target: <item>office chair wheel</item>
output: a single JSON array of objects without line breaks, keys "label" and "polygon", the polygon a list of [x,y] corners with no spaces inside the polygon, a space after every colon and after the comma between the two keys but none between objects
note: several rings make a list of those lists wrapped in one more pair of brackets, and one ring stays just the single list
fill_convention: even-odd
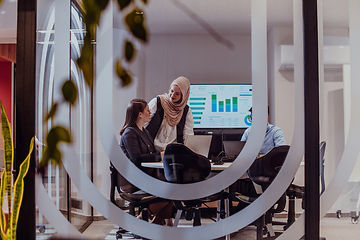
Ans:
[{"label": "office chair wheel", "polygon": [[135,239],[143,239],[141,237],[133,233],[132,232],[132,237]]},{"label": "office chair wheel", "polygon": [[336,213],[337,218],[341,218],[341,210],[337,210]]},{"label": "office chair wheel", "polygon": [[266,226],[265,227],[264,225],[263,229],[262,233],[263,231],[263,236],[265,236],[265,235],[269,237],[270,237],[270,235]]},{"label": "office chair wheel", "polygon": [[224,219],[226,217],[226,213],[223,209],[222,211],[218,212],[220,216],[221,219]]},{"label": "office chair wheel", "polygon": [[121,239],[122,239],[122,235],[119,231],[117,232],[116,233],[116,240]]},{"label": "office chair wheel", "polygon": [[356,217],[351,217],[351,222],[354,224],[358,224],[359,220],[359,216],[354,216]]},{"label": "office chair wheel", "polygon": [[193,218],[193,213],[192,209],[189,209],[185,211],[185,218],[187,221],[191,221]]},{"label": "office chair wheel", "polygon": [[120,227],[119,227],[118,231],[116,233],[116,239],[122,239],[122,234],[124,234],[128,232],[128,231]]},{"label": "office chair wheel", "polygon": [[41,233],[45,233],[46,228],[45,225],[40,225],[39,228],[39,232]]},{"label": "office chair wheel", "polygon": [[119,228],[117,232],[117,233],[124,234],[124,233],[128,232],[128,231],[120,227]]}]

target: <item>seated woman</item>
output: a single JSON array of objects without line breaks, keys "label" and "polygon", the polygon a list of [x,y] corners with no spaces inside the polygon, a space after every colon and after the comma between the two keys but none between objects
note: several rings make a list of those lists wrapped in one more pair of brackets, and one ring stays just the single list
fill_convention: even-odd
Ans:
[{"label": "seated woman", "polygon": [[[123,127],[120,133],[121,137],[120,146],[127,157],[138,167],[145,172],[145,168],[141,167],[141,163],[147,161],[149,162],[160,161],[163,153],[156,152],[154,145],[147,130],[143,128],[144,124],[149,121],[150,115],[151,113],[148,105],[146,101],[142,99],[133,99],[128,106],[126,113],[126,119]],[[161,224],[172,225],[171,216],[173,209],[173,203],[170,201],[165,201],[152,204],[149,207],[150,212],[156,215],[156,216],[152,223]],[[139,217],[141,218],[141,213]]]}]

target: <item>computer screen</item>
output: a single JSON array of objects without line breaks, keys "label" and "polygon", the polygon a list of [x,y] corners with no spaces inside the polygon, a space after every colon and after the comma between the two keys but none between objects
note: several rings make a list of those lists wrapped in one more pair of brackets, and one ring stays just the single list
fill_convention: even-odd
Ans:
[{"label": "computer screen", "polygon": [[194,128],[197,129],[205,128],[203,129],[212,128],[216,129],[227,128],[247,128],[251,125],[250,114],[249,110],[252,105],[252,84],[191,84],[190,89],[190,94],[188,104],[192,111],[194,122]]}]

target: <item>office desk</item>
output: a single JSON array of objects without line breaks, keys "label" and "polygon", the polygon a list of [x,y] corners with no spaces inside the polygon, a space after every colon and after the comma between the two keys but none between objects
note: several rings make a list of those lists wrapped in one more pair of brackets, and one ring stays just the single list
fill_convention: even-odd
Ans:
[{"label": "office desk", "polygon": [[[140,164],[142,165],[141,166],[150,168],[163,169],[164,167],[163,162],[144,162]],[[227,162],[220,165],[216,165],[213,163],[211,163],[211,171],[222,171],[229,167],[231,164],[231,162]],[[230,216],[229,215],[229,200],[227,199],[225,199],[225,207],[226,217]],[[176,217],[175,218],[174,226],[177,226],[180,218],[181,212],[182,211],[178,212]],[[220,211],[220,201],[218,201],[217,210]],[[217,214],[217,221],[221,220],[220,219],[220,216],[221,215]],[[230,235],[226,235],[226,240],[230,239]],[[224,190],[228,192],[228,188]]]},{"label": "office desk", "polygon": [[[163,162],[144,162],[140,164],[142,165],[140,166],[151,168],[164,169]],[[224,170],[230,166],[232,164],[229,162],[225,163],[221,164],[223,165],[216,165],[212,163],[211,164],[211,171],[220,171]]]}]

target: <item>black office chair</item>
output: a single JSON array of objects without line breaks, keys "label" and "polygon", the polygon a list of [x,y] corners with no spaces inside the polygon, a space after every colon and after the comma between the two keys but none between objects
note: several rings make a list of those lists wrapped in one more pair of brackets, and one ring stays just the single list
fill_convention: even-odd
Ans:
[{"label": "black office chair", "polygon": [[[167,146],[163,157],[164,171],[166,180],[173,183],[186,184],[202,181],[206,179],[210,173],[211,169],[211,165],[209,159],[194,152],[182,144],[172,143]],[[181,201],[174,201],[174,205],[178,210],[178,214],[185,210],[185,216],[186,220],[190,220],[194,219],[193,226],[201,226],[201,217],[200,208],[202,204],[227,198],[228,193],[222,191],[211,196],[195,200]],[[177,226],[178,215],[175,220],[174,226]]]},{"label": "black office chair", "polygon": [[[232,201],[238,201],[241,207],[242,208],[253,202],[268,188],[279,172],[287,156],[290,146],[286,145],[275,147],[265,155],[256,159],[250,167],[247,172],[250,179],[255,188],[248,190],[250,187],[249,180],[239,180],[248,188],[245,192],[237,191],[232,191],[230,187],[229,199]],[[257,227],[257,239],[263,239],[264,230],[271,239],[275,237],[275,233],[273,230],[272,225],[277,223],[272,221],[274,214],[284,211],[286,203],[286,197],[285,192],[274,205],[254,223]]]},{"label": "black office chair", "polygon": [[[302,208],[305,209],[304,202],[305,187],[293,184],[290,184],[289,188],[287,189],[286,194],[287,195],[289,199],[289,203],[288,218],[286,226],[284,228],[285,230],[292,225],[295,220],[295,198],[302,199]],[[319,160],[320,168],[319,174],[321,187],[320,190],[320,196],[325,191],[325,187],[324,168],[326,143],[327,142],[323,141],[319,144],[319,156],[320,162]]]},{"label": "black office chair", "polygon": [[198,182],[204,180],[210,173],[211,169],[211,165],[209,159],[205,157],[194,152],[187,147],[182,144],[172,143],[167,146],[163,157],[164,169],[165,177],[167,181],[174,183],[179,183],[181,184]]},{"label": "black office chair", "polygon": [[[129,213],[134,216],[136,215],[135,209],[138,208],[138,214],[142,211],[142,218],[144,221],[148,221],[148,209],[149,205],[155,203],[163,201],[170,201],[149,194],[139,190],[138,188],[134,186],[123,177],[115,168],[112,164],[110,166],[111,178],[110,201],[119,207],[124,210],[129,210]],[[128,205],[120,206],[116,203],[115,196],[115,191],[116,189],[122,199],[128,202]],[[116,239],[122,238],[122,235],[128,231],[120,227],[116,234]],[[133,233],[133,238],[139,239],[141,238]]]}]

